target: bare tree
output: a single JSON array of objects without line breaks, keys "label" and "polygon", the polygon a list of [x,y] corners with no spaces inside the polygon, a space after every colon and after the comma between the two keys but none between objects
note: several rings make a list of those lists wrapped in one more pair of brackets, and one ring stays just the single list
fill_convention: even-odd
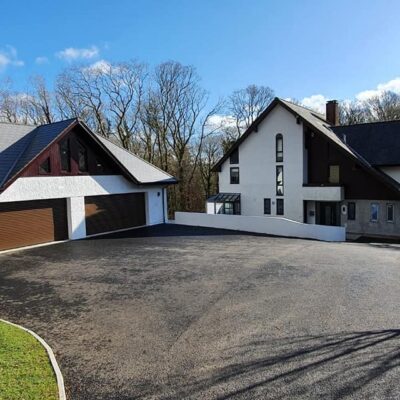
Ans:
[{"label": "bare tree", "polygon": [[252,84],[245,88],[234,92],[228,99],[228,107],[231,114],[235,119],[236,130],[235,134],[235,140],[248,128],[261,113],[271,102],[275,96],[274,92],[271,88],[264,86],[259,86]]},{"label": "bare tree", "polygon": [[341,102],[339,108],[339,120],[341,125],[349,125],[367,122],[369,118],[369,111],[365,104],[359,101],[354,101],[352,102]]},{"label": "bare tree", "polygon": [[381,121],[400,120],[400,95],[390,91],[386,91],[379,95],[374,96],[364,102],[365,106],[368,108],[369,114],[369,119],[373,121]]}]

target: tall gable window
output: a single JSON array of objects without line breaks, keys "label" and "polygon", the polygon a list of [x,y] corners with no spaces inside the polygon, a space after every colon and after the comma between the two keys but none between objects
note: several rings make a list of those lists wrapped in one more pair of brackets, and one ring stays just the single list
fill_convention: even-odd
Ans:
[{"label": "tall gable window", "polygon": [[276,162],[283,162],[283,138],[282,134],[277,134],[276,137]]},{"label": "tall gable window", "polygon": [[79,171],[82,172],[86,172],[88,169],[88,162],[87,149],[80,143],[78,143],[78,163]]},{"label": "tall gable window", "polygon": [[68,138],[61,141],[59,147],[60,151],[61,165],[61,170],[65,172],[70,172],[71,170],[70,148],[70,142]]},{"label": "tall gable window", "polygon": [[276,195],[279,196],[283,196],[284,194],[284,186],[283,167],[282,165],[278,165],[277,167],[276,165]]},{"label": "tall gable window", "polygon": [[231,153],[230,158],[230,164],[239,164],[239,152],[238,148],[236,149]]}]

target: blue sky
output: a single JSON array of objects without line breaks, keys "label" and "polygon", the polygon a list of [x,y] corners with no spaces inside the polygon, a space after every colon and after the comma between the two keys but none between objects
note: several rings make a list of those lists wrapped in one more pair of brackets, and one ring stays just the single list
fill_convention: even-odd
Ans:
[{"label": "blue sky", "polygon": [[23,90],[30,75],[41,73],[50,81],[65,67],[77,62],[93,63],[100,60],[118,61],[138,59],[151,65],[168,60],[176,60],[196,67],[213,101],[251,83],[271,86],[279,96],[303,99],[317,94],[324,98],[351,99],[365,90],[375,90],[378,86],[400,90],[400,45],[400,2],[396,0],[365,1],[351,0],[297,0],[276,1],[258,0],[138,0],[24,1],[3,1],[0,16],[0,79],[10,75],[19,89]]}]

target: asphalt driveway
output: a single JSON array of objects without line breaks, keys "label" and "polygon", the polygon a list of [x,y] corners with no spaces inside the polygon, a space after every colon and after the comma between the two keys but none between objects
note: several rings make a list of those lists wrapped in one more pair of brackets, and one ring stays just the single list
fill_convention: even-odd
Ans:
[{"label": "asphalt driveway", "polygon": [[232,232],[173,226],[159,226],[95,239],[72,242],[0,255],[0,317],[31,328],[46,339],[56,352],[71,400],[91,399],[343,399],[400,399],[400,247],[395,245],[339,244],[238,234]]}]

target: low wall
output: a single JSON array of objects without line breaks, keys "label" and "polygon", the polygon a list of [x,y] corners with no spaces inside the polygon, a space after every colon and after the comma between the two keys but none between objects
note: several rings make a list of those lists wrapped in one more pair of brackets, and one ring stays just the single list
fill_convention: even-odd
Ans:
[{"label": "low wall", "polygon": [[243,216],[237,215],[228,215],[220,214],[216,215],[201,213],[175,212],[175,224],[218,228],[266,234],[281,236],[315,239],[325,241],[345,241],[346,231],[344,227],[318,225],[301,223],[284,218],[274,217]]}]

